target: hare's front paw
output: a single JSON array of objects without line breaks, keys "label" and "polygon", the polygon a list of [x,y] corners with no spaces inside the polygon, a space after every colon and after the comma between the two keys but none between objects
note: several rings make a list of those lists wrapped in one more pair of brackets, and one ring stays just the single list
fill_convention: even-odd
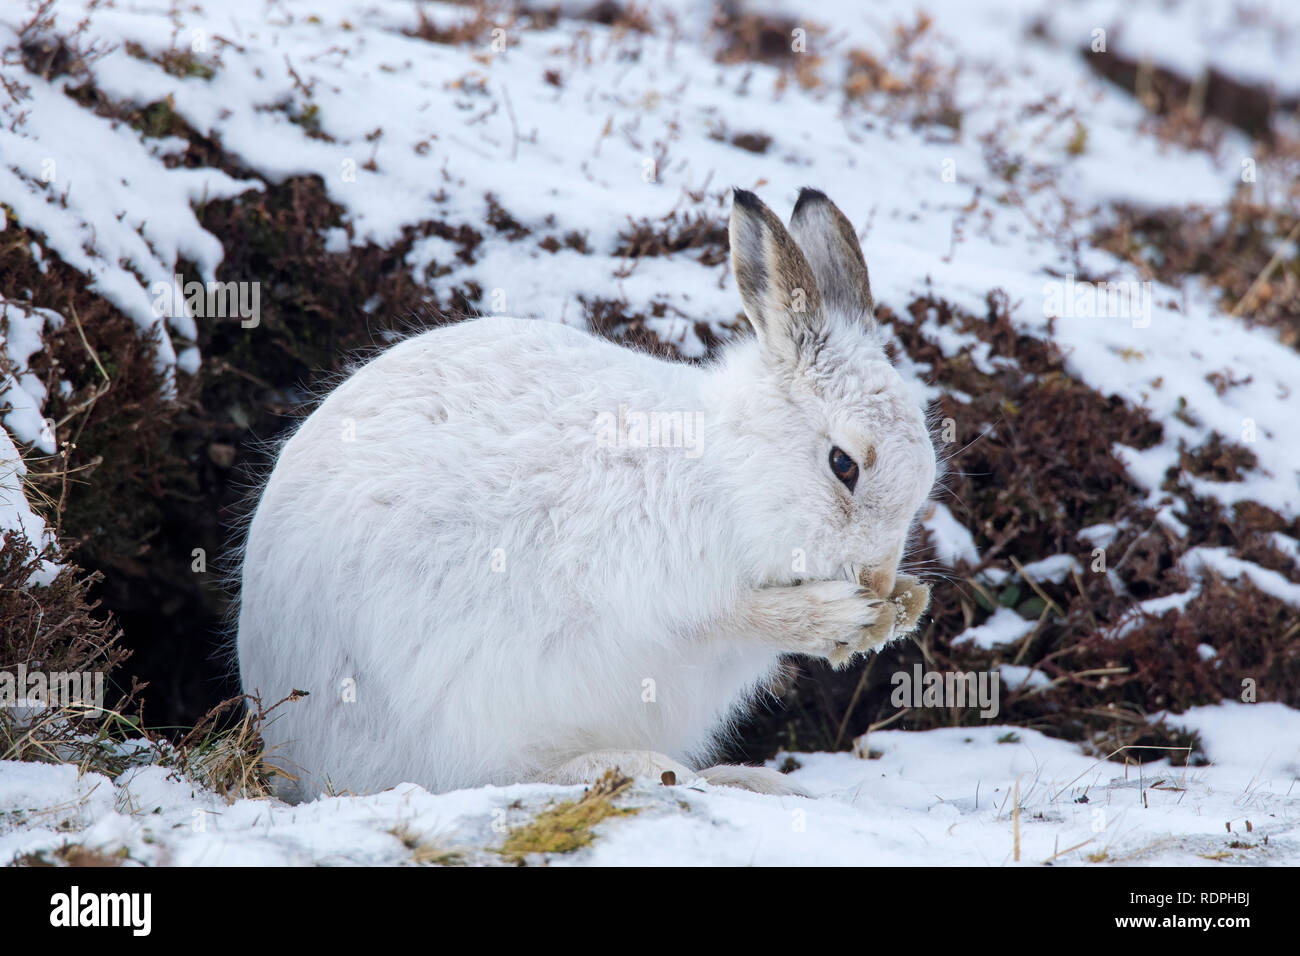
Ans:
[{"label": "hare's front paw", "polygon": [[929,585],[909,575],[899,575],[889,599],[875,623],[863,632],[857,650],[862,652],[878,649],[895,638],[906,636],[918,627],[921,617],[929,605],[931,590]]},{"label": "hare's front paw", "polygon": [[854,582],[834,580],[811,582],[785,589],[789,595],[787,645],[789,651],[825,658],[837,669],[847,666],[853,654],[876,646],[865,639],[882,620],[892,619],[893,609],[888,603]]}]

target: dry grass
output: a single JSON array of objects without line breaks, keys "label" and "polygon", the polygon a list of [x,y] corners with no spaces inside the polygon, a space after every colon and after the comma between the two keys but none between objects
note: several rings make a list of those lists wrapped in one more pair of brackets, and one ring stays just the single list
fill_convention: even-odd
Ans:
[{"label": "dry grass", "polygon": [[925,12],[918,11],[913,22],[896,24],[889,49],[882,59],[863,49],[850,49],[843,89],[846,101],[867,108],[874,114],[903,117],[914,127],[937,125],[960,131],[962,117],[955,105],[959,67],[944,64],[929,55],[923,42],[934,22]]},{"label": "dry grass", "polygon": [[272,713],[282,706],[291,705],[304,697],[304,693],[296,690],[267,708],[259,698],[252,695],[240,695],[223,702],[212,709],[175,746],[157,736],[153,741],[159,758],[156,762],[172,767],[190,779],[219,794],[230,804],[236,799],[269,797],[272,792],[272,777],[292,775],[268,763],[261,730]]},{"label": "dry grass", "polygon": [[125,847],[111,854],[103,850],[72,843],[65,843],[54,849],[18,854],[9,865],[16,867],[120,867],[129,857]]},{"label": "dry grass", "polygon": [[[144,725],[142,716],[110,707],[94,714],[86,707],[71,705],[50,708],[29,719],[20,720],[0,710],[0,760],[19,760],[76,765],[80,773],[99,773],[113,780],[131,767],[160,766],[222,796],[229,804],[238,799],[259,799],[271,796],[271,777],[285,772],[268,764],[260,730],[270,712],[282,704],[299,698],[293,695],[264,710],[257,698],[233,698],[209,712],[194,730],[177,743]],[[248,703],[237,710],[233,720],[225,719],[235,705]]]},{"label": "dry grass", "polygon": [[1080,53],[1096,73],[1133,95],[1159,122],[1156,132],[1164,139],[1192,146],[1215,147],[1222,140],[1222,126],[1233,126],[1255,139],[1268,143],[1273,142],[1275,115],[1279,108],[1294,110],[1296,103],[1280,103],[1275,93],[1267,85],[1245,83],[1211,68],[1200,76],[1191,78],[1149,61],[1128,58],[1111,49],[1101,54],[1084,48]]},{"label": "dry grass", "polygon": [[621,775],[617,770],[609,770],[601,778],[591,785],[579,800],[562,802],[539,813],[532,821],[511,831],[499,851],[507,859],[522,865],[529,854],[570,853],[589,845],[594,839],[593,827],[608,818],[636,814],[639,808],[616,807],[614,800],[626,792],[633,783],[632,778]]},{"label": "dry grass", "polygon": [[402,822],[389,831],[393,836],[397,838],[410,853],[411,862],[418,865],[458,866],[465,865],[465,854],[439,837],[430,837],[411,828],[409,824]]},{"label": "dry grass", "polygon": [[[1273,208],[1257,204],[1244,191],[1222,210],[1181,207],[1146,209],[1124,205],[1114,208],[1110,223],[1097,231],[1092,239],[1097,245],[1135,264],[1145,276],[1177,287],[1190,278],[1201,281],[1222,293],[1222,307],[1251,323],[1276,328],[1283,342],[1300,350],[1300,254],[1284,255],[1300,236],[1300,192],[1292,205]],[[1231,387],[1226,380],[1215,387]]]},{"label": "dry grass", "polygon": [[422,8],[417,8],[418,23],[414,30],[407,31],[408,35],[433,43],[451,45],[479,44],[496,27],[509,28],[512,19],[498,15],[491,5],[481,0],[467,6],[464,16],[450,25],[441,26],[434,22]]},{"label": "dry grass", "polygon": [[0,708],[0,759],[73,764],[83,773],[100,773],[114,779],[132,765],[149,764],[169,767],[228,798],[267,796],[272,771],[265,763],[259,730],[269,713],[297,697],[292,695],[264,710],[259,700],[242,696],[225,701],[204,715],[192,730],[175,743],[145,725],[140,697],[145,685],[133,681],[129,689],[115,688],[114,679],[130,654],[120,643],[121,633],[111,617],[104,616],[86,594],[96,579],[66,562],[48,586],[30,583],[44,560],[68,561],[68,555],[49,548],[41,554],[17,532],[8,532],[0,549],[0,671],[15,673],[19,667],[46,673],[102,673],[106,700],[97,702],[51,704],[36,712]]},{"label": "dry grass", "polygon": [[646,257],[664,256],[685,251],[698,251],[694,259],[705,266],[720,265],[728,260],[729,242],[726,220],[703,213],[680,213],[673,211],[657,222],[646,220],[630,221],[628,227],[620,232],[614,254],[633,261]]}]

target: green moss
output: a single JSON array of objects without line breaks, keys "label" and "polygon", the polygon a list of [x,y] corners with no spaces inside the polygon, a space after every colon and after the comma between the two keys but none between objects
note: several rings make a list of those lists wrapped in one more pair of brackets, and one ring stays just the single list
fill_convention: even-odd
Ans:
[{"label": "green moss", "polygon": [[131,125],[147,138],[160,138],[176,134],[183,123],[173,109],[171,98],[155,102],[144,107],[132,117]]},{"label": "green moss", "polygon": [[528,854],[569,853],[588,845],[594,840],[592,828],[609,817],[634,815],[640,809],[616,807],[612,802],[632,785],[632,778],[622,776],[615,770],[610,770],[590,787],[580,799],[561,803],[539,813],[531,822],[513,830],[506,839],[499,852],[505,857],[521,865]]},{"label": "green moss", "polygon": [[320,110],[318,105],[313,103],[308,105],[305,109],[291,113],[290,121],[304,128],[310,134],[321,135]]},{"label": "green moss", "polygon": [[168,74],[183,78],[196,77],[203,80],[211,80],[215,74],[214,66],[200,59],[193,51],[171,49],[152,56],[143,46],[129,41],[125,46],[126,52],[133,57],[157,64]]},{"label": "green moss", "polygon": [[1071,155],[1077,156],[1082,154],[1086,149],[1088,134],[1087,127],[1076,121],[1073,134],[1067,145],[1067,152]]}]

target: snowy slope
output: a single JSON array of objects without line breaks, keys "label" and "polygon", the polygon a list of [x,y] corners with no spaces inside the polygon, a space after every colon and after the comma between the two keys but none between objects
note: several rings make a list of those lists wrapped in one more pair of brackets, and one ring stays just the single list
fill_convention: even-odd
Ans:
[{"label": "snowy slope", "polygon": [[[616,801],[638,812],[600,822],[590,845],[567,854],[531,854],[527,863],[557,865],[1013,865],[1018,826],[1021,864],[1296,865],[1300,860],[1300,715],[1276,705],[1207,707],[1186,716],[1207,731],[1210,756],[1224,761],[1205,768],[1172,768],[1164,761],[1129,767],[1082,757],[1074,746],[1027,731],[994,726],[913,733],[885,731],[870,736],[870,760],[845,753],[798,755],[803,767],[792,774],[816,799],[762,796],[697,782],[668,787],[643,779]],[[78,777],[73,767],[11,763],[0,769],[0,864],[25,854],[47,855],[68,844],[148,865],[364,865],[413,863],[417,853],[456,854],[461,864],[499,864],[505,836],[557,802],[578,798],[583,788],[522,785],[433,795],[411,784],[366,797],[332,797],[294,808],[268,800],[239,800],[230,805],[155,766],[125,775],[116,784],[96,774]],[[1242,738],[1282,729],[1290,744],[1237,748]],[[1018,824],[1013,812],[1017,783],[1020,809]]]},{"label": "snowy slope", "polygon": [[[579,295],[623,298],[634,311],[659,303],[663,315],[646,322],[665,340],[697,354],[696,320],[727,333],[739,310],[727,265],[702,265],[691,252],[627,262],[612,251],[629,220],[657,220],[675,210],[723,218],[729,185],[756,186],[775,209],[786,209],[802,184],[823,186],[861,228],[878,301],[900,304],[929,283],[958,305],[979,310],[992,287],[1008,291],[1018,325],[1043,335],[1052,310],[1044,283],[1073,271],[1139,281],[1135,268],[1095,249],[1073,247],[1111,201],[1220,205],[1240,186],[1238,158],[1249,142],[1231,133],[1221,156],[1169,147],[1142,131],[1142,107],[1092,74],[1076,51],[1084,24],[1117,16],[1103,4],[1081,7],[1060,21],[1058,40],[1027,37],[1028,24],[1056,4],[1003,0],[945,6],[906,58],[943,63],[963,120],[960,140],[868,108],[845,109],[840,84],[849,50],[889,56],[893,24],[914,22],[919,5],[894,1],[866,12],[842,0],[819,5],[810,54],[821,57],[818,87],[783,82],[774,65],[715,63],[699,6],[683,4],[676,26],[646,36],[564,19],[550,29],[504,26],[505,52],[495,52],[493,35],[456,47],[407,36],[419,25],[414,6],[347,2],[292,5],[268,19],[259,0],[233,0],[165,18],[151,4],[124,2],[91,15],[92,33],[110,51],[92,63],[95,85],[114,101],[141,104],[167,99],[186,122],[271,183],[293,174],[317,173],[348,219],[332,243],[392,243],[404,228],[426,221],[481,222],[487,193],[538,235],[551,215],[568,231],[586,233],[594,256],[489,234],[471,266],[456,264],[444,238],[420,239],[408,258],[419,279],[431,261],[457,268],[429,283],[432,293],[472,279],[486,291],[483,308],[580,323]],[[180,142],[143,138],[125,125],[77,107],[52,84],[25,74],[32,100],[5,106],[16,126],[0,130],[0,192],[24,223],[45,233],[51,249],[93,278],[98,290],[146,329],[161,324],[149,288],[171,278],[180,257],[195,263],[205,280],[219,267],[220,244],[197,224],[190,204],[258,186],[213,169],[168,168],[163,160]],[[1245,484],[1197,489],[1226,503],[1248,497],[1287,515],[1300,508],[1300,444],[1284,440],[1290,420],[1289,384],[1300,380],[1300,357],[1268,331],[1225,320],[1208,292],[1157,287],[1146,320],[1067,316],[1055,323],[1071,372],[1102,392],[1149,406],[1166,431],[1164,444],[1130,456],[1132,475],[1159,499],[1158,476],[1176,462],[1178,442],[1197,445],[1213,431],[1236,437],[1250,418],[1260,465]],[[989,136],[1003,151],[1025,152],[1052,187],[1027,193],[1019,203],[989,201],[1001,187],[983,148]],[[1281,29],[1270,34],[1268,69],[1289,83],[1296,75],[1295,35]],[[162,361],[188,349],[183,366],[195,365],[193,317],[169,316]],[[1146,5],[1144,15],[1200,37],[1197,9]],[[142,53],[189,52],[212,78],[169,73]],[[719,132],[767,132],[774,140],[761,156],[716,137]],[[1071,155],[1066,110],[1088,129],[1087,150]],[[1206,375],[1250,371],[1249,381],[1219,394]],[[452,24],[468,17],[464,8],[432,4],[432,19]],[[0,12],[0,34],[24,20],[21,5]],[[1285,185],[1263,171],[1253,187],[1263,196]],[[63,2],[59,22],[76,23],[78,3]],[[1029,111],[1050,96],[1053,110]],[[304,115],[320,127],[308,136]]]}]

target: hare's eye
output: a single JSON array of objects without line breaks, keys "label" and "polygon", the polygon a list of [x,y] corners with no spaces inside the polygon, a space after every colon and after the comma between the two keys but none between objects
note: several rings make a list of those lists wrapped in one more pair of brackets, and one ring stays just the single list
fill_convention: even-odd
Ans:
[{"label": "hare's eye", "polygon": [[850,456],[836,445],[830,452],[829,461],[832,472],[843,482],[850,492],[854,491],[859,472],[858,466]]}]

